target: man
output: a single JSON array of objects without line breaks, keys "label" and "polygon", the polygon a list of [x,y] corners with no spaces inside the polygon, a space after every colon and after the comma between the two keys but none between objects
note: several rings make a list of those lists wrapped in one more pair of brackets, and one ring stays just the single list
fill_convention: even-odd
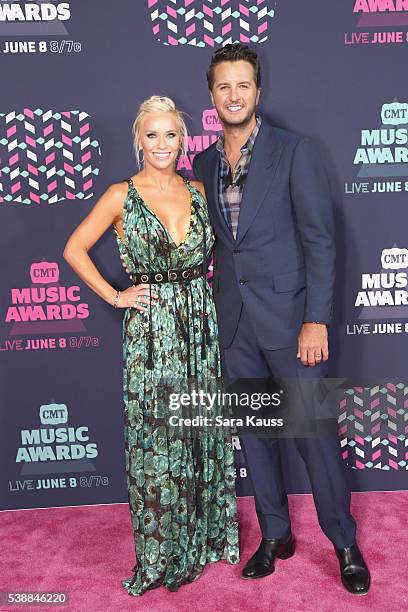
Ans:
[{"label": "man", "polygon": [[[238,43],[228,45],[214,53],[207,75],[212,101],[220,117],[223,133],[216,143],[195,157],[194,170],[196,177],[204,183],[210,214],[217,237],[214,259],[213,289],[217,310],[224,375],[229,380],[275,377],[298,382],[323,376],[329,354],[327,326],[331,322],[335,251],[333,236],[333,217],[328,182],[322,165],[311,142],[288,131],[276,128],[254,112],[260,98],[260,70],[258,56],[249,47]],[[369,590],[370,576],[355,539],[355,522],[350,513],[350,496],[337,436],[310,437],[305,435],[294,440],[308,470],[321,529],[333,543],[339,562],[343,585],[352,593],[363,594]],[[281,439],[246,435],[241,437],[241,443],[254,489],[257,513],[262,533],[261,545],[243,569],[243,577],[249,579],[261,578],[273,573],[275,558],[289,558],[294,552],[295,544],[291,531],[287,500],[281,469]]]}]

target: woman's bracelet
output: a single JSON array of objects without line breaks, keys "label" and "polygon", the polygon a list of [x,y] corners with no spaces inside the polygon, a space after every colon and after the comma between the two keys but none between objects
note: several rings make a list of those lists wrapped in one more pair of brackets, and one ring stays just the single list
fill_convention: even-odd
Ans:
[{"label": "woman's bracelet", "polygon": [[116,308],[117,308],[117,306],[119,298],[121,292],[118,289],[115,296],[115,297],[113,301],[113,307]]}]

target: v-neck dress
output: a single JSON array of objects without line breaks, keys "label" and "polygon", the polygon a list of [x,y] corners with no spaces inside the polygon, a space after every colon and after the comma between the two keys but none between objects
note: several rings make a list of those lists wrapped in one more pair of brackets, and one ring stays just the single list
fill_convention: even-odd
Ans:
[{"label": "v-neck dress", "polygon": [[[169,427],[169,416],[182,414],[169,407],[169,391],[180,392],[191,389],[191,380],[197,389],[219,378],[221,371],[215,308],[209,283],[204,275],[185,283],[152,284],[152,289],[159,297],[144,314],[133,307],[125,309],[123,324],[123,381],[126,467],[129,501],[135,544],[137,565],[133,569],[133,576],[121,582],[130,595],[140,595],[147,590],[162,585],[174,590],[198,578],[207,564],[223,559],[231,563],[239,563],[238,531],[232,442],[225,428],[214,428],[198,435],[190,428]],[[185,179],[191,200],[190,228],[182,242],[177,246],[158,217],[142,199],[132,181],[128,178],[128,191],[123,208],[123,239],[113,226],[122,261],[133,282],[137,272],[165,272],[170,269],[184,269],[203,264],[210,257],[214,239],[204,196]],[[190,416],[194,417],[195,408],[190,406]]]}]

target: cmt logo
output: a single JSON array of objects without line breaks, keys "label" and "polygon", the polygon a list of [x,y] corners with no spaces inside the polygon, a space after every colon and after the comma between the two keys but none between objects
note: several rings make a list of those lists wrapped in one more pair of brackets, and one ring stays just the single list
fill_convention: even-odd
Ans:
[{"label": "cmt logo", "polygon": [[389,124],[394,125],[408,124],[408,103],[400,103],[396,102],[391,104],[383,104],[381,114],[382,123],[385,125]]},{"label": "cmt logo", "polygon": [[93,196],[95,178],[99,173],[101,154],[99,143],[93,136],[93,129],[89,114],[77,110],[60,112],[38,109],[33,110],[26,108],[21,112],[0,113],[0,202],[19,202],[25,204],[55,203],[65,199],[87,199]]},{"label": "cmt logo", "polygon": [[153,26],[153,33],[156,39],[165,45],[189,45],[199,47],[213,47],[235,42],[254,43],[264,43],[268,38],[268,31],[275,14],[276,0],[146,0]]},{"label": "cmt logo", "polygon": [[399,269],[408,268],[408,249],[402,249],[396,247],[389,249],[384,249],[382,252],[381,259],[382,269]]},{"label": "cmt logo", "polygon": [[46,405],[41,405],[40,408],[39,415],[41,424],[46,425],[54,425],[66,423],[68,422],[68,410],[66,404],[48,404]]},{"label": "cmt logo", "polygon": [[52,283],[57,283],[59,280],[59,268],[57,263],[52,263],[45,261],[37,263],[32,263],[30,267],[30,275],[32,283],[39,283],[43,284]]},{"label": "cmt logo", "polygon": [[[377,177],[408,176],[408,104],[394,99],[393,103],[384,103],[381,108],[381,127],[373,129],[362,129],[360,136],[360,146],[356,149],[353,163],[362,165],[357,177]],[[381,185],[373,185],[373,193],[380,190]]]},{"label": "cmt logo", "polygon": [[202,126],[204,131],[215,131],[217,132],[222,131],[222,128],[218,114],[216,109],[209,109],[203,111],[202,118]]}]

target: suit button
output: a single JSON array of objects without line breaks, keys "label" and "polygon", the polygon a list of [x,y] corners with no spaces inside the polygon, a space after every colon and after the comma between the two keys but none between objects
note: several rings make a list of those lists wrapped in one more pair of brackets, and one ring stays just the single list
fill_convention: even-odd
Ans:
[{"label": "suit button", "polygon": [[233,252],[235,254],[239,254],[241,251],[238,249],[234,249]]},{"label": "suit button", "polygon": [[240,285],[245,285],[247,281],[246,279],[240,279],[239,282]]}]

